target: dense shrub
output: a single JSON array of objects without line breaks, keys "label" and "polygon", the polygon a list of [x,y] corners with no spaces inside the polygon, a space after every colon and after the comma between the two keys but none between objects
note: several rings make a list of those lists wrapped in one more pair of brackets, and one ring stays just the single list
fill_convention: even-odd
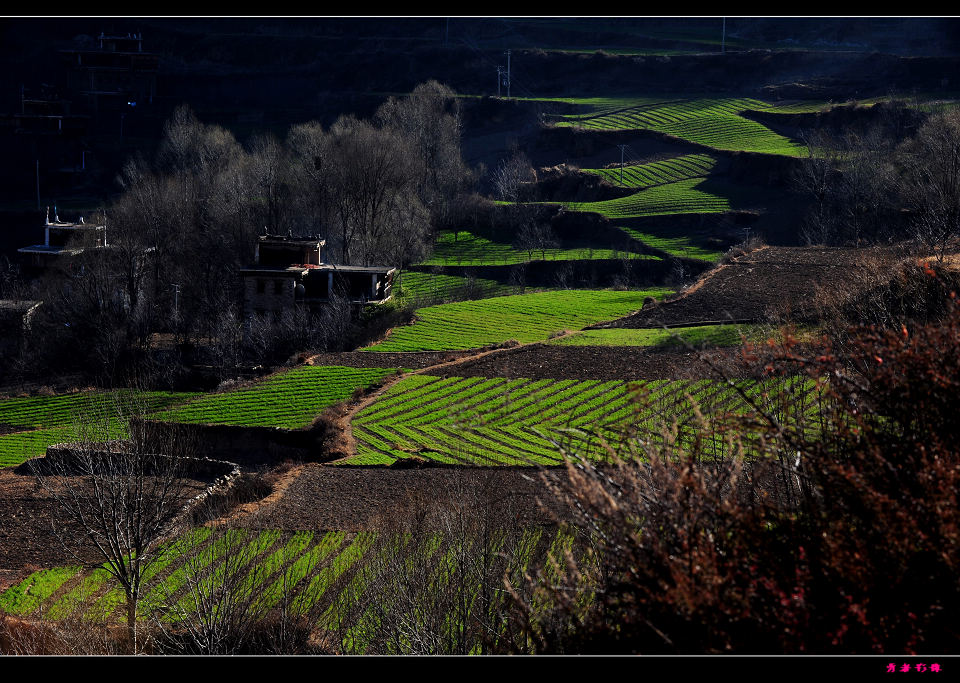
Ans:
[{"label": "dense shrub", "polygon": [[[581,512],[578,532],[593,546],[582,560],[570,559],[565,581],[540,589],[556,604],[552,610],[534,610],[530,601],[518,602],[533,649],[542,652],[728,653],[881,653],[956,652],[960,633],[953,616],[960,607],[960,513],[956,504],[960,471],[960,308],[951,292],[942,317],[891,330],[868,326],[851,331],[841,353],[826,340],[818,353],[803,352],[793,340],[741,350],[742,371],[770,375],[804,375],[815,388],[816,411],[786,390],[756,402],[752,415],[703,417],[703,433],[725,434],[724,457],[706,457],[707,439],[682,450],[643,448],[642,434],[634,444],[637,456],[608,469],[572,461],[564,493]],[[586,590],[595,595],[588,608],[575,597]]]}]

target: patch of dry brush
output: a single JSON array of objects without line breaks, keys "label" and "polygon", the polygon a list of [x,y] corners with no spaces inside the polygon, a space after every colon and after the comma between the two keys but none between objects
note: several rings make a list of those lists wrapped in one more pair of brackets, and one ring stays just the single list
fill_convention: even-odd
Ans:
[{"label": "patch of dry brush", "polygon": [[[860,327],[849,331],[841,348],[830,344],[816,353],[803,352],[792,340],[743,350],[743,364],[769,375],[802,375],[816,385],[820,404],[816,415],[795,409],[795,397],[784,389],[745,416],[704,418],[704,426],[726,435],[728,458],[705,459],[703,442],[687,448],[637,449],[642,456],[603,470],[586,462],[573,462],[563,493],[581,513],[577,529],[595,548],[584,560],[570,563],[564,579],[539,590],[555,604],[550,610],[536,610],[534,601],[518,601],[518,614],[536,651],[572,653],[822,653],[841,654],[954,652],[960,644],[960,631],[953,616],[960,607],[960,511],[957,498],[960,479],[960,310],[954,293],[941,287],[944,313],[893,327]],[[943,285],[929,266],[919,273],[934,287]],[[595,596],[587,605],[577,597],[586,590]]]}]

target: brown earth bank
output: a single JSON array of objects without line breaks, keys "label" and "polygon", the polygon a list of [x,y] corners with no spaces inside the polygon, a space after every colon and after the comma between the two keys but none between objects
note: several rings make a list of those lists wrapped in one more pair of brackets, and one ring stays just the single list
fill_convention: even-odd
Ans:
[{"label": "brown earth bank", "polygon": [[[37,485],[35,477],[17,474],[11,469],[0,469],[0,591],[38,569],[81,563],[94,565],[103,561],[86,537],[81,527],[71,520],[60,514],[56,502],[50,493]],[[186,493],[187,497],[196,496],[208,486],[208,482],[188,480]]]},{"label": "brown earth bank", "polygon": [[736,364],[734,352],[723,350],[700,351],[683,349],[660,349],[649,347],[583,346],[567,346],[544,344],[531,344],[472,360],[447,368],[427,369],[424,374],[446,377],[471,376],[544,379],[622,380],[704,378],[715,376],[717,367],[732,371]]},{"label": "brown earth bank", "polygon": [[818,319],[817,296],[819,290],[833,292],[851,287],[866,272],[891,265],[897,259],[894,251],[878,248],[774,247],[770,245],[739,256],[711,271],[676,298],[612,322],[596,326],[607,328],[651,328],[666,325],[681,325],[712,321],[755,322],[788,318],[796,322],[811,322]]},{"label": "brown earth bank", "polygon": [[504,523],[538,524],[547,525],[555,523],[567,514],[567,508],[551,495],[549,482],[558,483],[566,476],[562,469],[512,468],[424,467],[409,468],[333,466],[308,463],[278,498],[238,516],[233,521],[252,528],[276,528],[291,530],[359,531],[380,528],[399,515],[409,514],[419,506],[439,507],[449,503],[463,505],[474,503],[480,508],[502,510]]}]

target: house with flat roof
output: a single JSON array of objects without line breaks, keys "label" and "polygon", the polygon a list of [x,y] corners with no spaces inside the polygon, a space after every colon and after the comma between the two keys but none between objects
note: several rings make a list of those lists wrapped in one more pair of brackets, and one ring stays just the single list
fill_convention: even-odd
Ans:
[{"label": "house with flat roof", "polygon": [[325,241],[319,237],[307,238],[266,234],[259,237],[255,249],[254,263],[240,270],[244,295],[244,315],[248,317],[291,310],[297,307],[316,310],[329,303],[332,297],[342,297],[355,306],[383,303],[391,298],[393,278],[396,269],[389,266],[349,266],[324,263]]},{"label": "house with flat roof", "polygon": [[76,222],[61,221],[54,209],[54,220],[50,221],[50,212],[48,206],[44,228],[44,243],[22,247],[18,249],[25,275],[38,275],[57,263],[63,264],[63,259],[78,255],[86,250],[107,247],[107,240],[105,219],[101,217],[94,222],[86,223],[82,217]]}]

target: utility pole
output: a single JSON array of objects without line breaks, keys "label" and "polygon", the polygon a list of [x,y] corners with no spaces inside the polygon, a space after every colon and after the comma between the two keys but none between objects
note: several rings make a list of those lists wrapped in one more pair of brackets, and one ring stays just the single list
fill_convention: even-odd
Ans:
[{"label": "utility pole", "polygon": [[624,152],[626,145],[624,144],[619,144],[618,146],[621,152],[620,173],[620,182],[623,186],[623,174],[624,156]]},{"label": "utility pole", "polygon": [[722,32],[722,54],[726,53],[725,52],[725,17],[723,17]]},{"label": "utility pole", "polygon": [[40,195],[39,172],[39,161],[37,158],[36,163],[36,177],[37,199],[37,206],[38,212],[41,208],[40,199]]},{"label": "utility pole", "polygon": [[174,302],[174,319],[177,320],[178,318],[178,306],[179,288],[179,284],[173,284],[171,285],[174,289],[174,293],[175,297]]},{"label": "utility pole", "polygon": [[499,98],[501,95],[501,85],[503,73],[503,67],[498,65],[497,67],[497,97]]},{"label": "utility pole", "polygon": [[510,99],[510,93],[511,79],[510,66],[511,50],[506,50],[507,60],[507,78],[506,82],[507,88],[507,98]]}]

